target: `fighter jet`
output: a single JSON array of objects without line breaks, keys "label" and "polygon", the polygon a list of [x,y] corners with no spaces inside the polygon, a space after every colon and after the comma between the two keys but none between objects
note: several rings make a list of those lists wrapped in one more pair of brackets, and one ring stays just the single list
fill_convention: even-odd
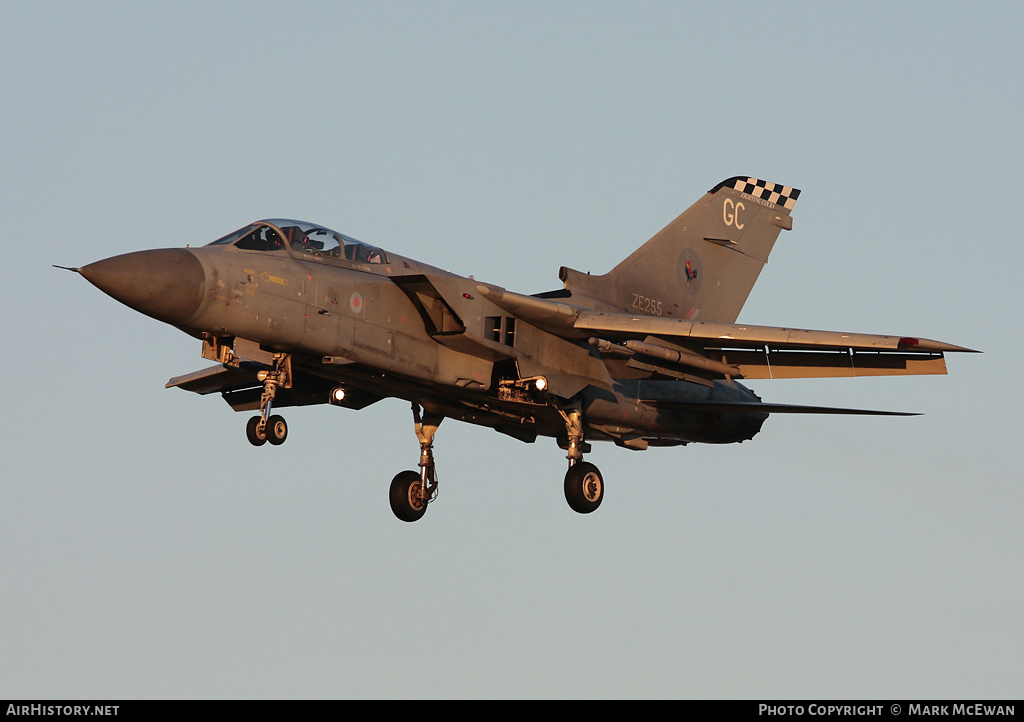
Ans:
[{"label": "fighter jet", "polygon": [[318,224],[286,219],[259,220],[201,247],[147,250],[111,257],[74,270],[119,302],[202,340],[202,356],[216,365],[168,380],[166,386],[204,394],[218,393],[234,410],[254,412],[245,429],[254,446],[283,444],[289,429],[278,408],[325,403],[357,410],[388,397],[409,401],[420,448],[419,469],[399,472],[390,484],[390,504],[398,520],[418,521],[438,492],[432,441],[444,418],[482,425],[530,444],[540,436],[553,438],[568,453],[563,492],[571,509],[591,513],[602,503],[605,482],[597,466],[583,460],[595,440],[634,450],[694,443],[733,443],[752,439],[772,413],[895,414],[888,412],[765,403],[739,380],[805,377],[841,377],[947,373],[943,353],[972,350],[924,338],[806,330],[737,324],[737,318],[782,229],[790,231],[799,189],[738,175],[721,182],[608,273],[595,276],[562,266],[560,289],[526,296],[383,250]]}]

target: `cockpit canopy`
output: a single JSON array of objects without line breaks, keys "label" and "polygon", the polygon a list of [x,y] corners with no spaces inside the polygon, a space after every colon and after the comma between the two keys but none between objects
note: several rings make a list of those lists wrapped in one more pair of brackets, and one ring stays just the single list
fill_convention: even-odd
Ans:
[{"label": "cockpit canopy", "polygon": [[285,219],[269,219],[256,222],[214,241],[208,245],[232,245],[243,250],[266,251],[282,250],[288,246],[293,252],[365,263],[388,263],[387,256],[383,250],[327,228],[307,222]]}]

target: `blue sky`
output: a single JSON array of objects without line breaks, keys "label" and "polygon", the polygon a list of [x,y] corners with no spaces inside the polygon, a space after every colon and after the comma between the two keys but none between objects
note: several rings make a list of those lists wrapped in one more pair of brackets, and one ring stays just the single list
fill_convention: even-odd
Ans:
[{"label": "blue sky", "polygon": [[[0,47],[0,204],[8,221],[2,329],[8,410],[0,419],[0,697],[379,697],[784,697],[788,698],[1019,697],[1024,658],[1019,399],[1021,231],[1022,10],[1014,3],[707,4],[578,2],[180,3],[171,4],[16,2],[0,9],[8,39]],[[219,400],[162,388],[167,379],[204,366],[197,341],[125,308],[54,264],[76,266],[130,250],[204,244],[258,217],[306,218],[407,256],[525,293],[557,289],[559,265],[604,273],[719,181],[742,173],[802,188],[792,232],[783,235],[739,319],[748,323],[923,336],[981,349],[985,354],[950,356],[945,377],[751,382],[765,401],[920,411],[914,418],[775,417],[747,444],[630,452],[598,443],[588,459],[600,465],[609,489],[598,513],[578,517],[561,498],[565,456],[549,439],[531,445],[449,420],[436,438],[441,497],[417,525],[397,523],[386,502],[388,481],[419,458],[408,406],[391,400],[358,412],[320,407],[291,410],[287,445],[253,450],[244,439],[244,419]]]}]

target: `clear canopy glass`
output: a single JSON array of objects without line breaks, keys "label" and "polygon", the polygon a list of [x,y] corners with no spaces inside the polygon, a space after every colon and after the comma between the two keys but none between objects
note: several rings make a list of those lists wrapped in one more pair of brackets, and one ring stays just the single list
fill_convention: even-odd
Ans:
[{"label": "clear canopy glass", "polygon": [[388,263],[387,254],[381,249],[364,243],[346,235],[316,224],[288,219],[267,219],[252,224],[214,241],[210,245],[232,245],[243,250],[268,251],[282,250],[287,246],[295,252],[365,263]]}]

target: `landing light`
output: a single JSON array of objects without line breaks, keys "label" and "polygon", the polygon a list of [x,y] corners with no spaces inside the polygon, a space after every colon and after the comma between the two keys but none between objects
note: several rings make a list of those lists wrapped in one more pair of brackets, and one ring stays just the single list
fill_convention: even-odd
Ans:
[{"label": "landing light", "polygon": [[543,377],[538,377],[535,382],[535,385],[538,391],[543,391],[547,385],[547,380]]},{"label": "landing light", "polygon": [[331,399],[333,403],[339,404],[343,402],[346,396],[346,392],[344,388],[340,387],[335,387],[331,392]]}]

